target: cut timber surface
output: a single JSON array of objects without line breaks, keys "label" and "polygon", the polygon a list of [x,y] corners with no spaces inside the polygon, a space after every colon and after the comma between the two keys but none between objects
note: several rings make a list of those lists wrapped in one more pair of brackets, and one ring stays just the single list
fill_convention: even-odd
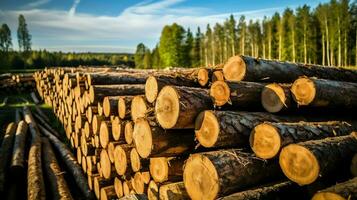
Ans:
[{"label": "cut timber surface", "polygon": [[141,159],[140,156],[137,151],[136,148],[132,148],[130,152],[130,157],[131,167],[134,172],[136,172],[141,170],[145,168],[146,170],[150,161],[147,159]]},{"label": "cut timber surface", "polygon": [[298,105],[305,106],[317,107],[344,108],[357,108],[357,83],[342,82],[329,80],[320,79],[308,78],[303,77],[296,80],[293,84],[291,88],[292,93],[294,98]]},{"label": "cut timber surface", "polygon": [[150,107],[146,101],[147,100],[143,97],[145,96],[136,96],[132,99],[131,104],[131,118],[134,122],[139,118],[144,118],[149,113]]},{"label": "cut timber surface", "polygon": [[113,166],[110,161],[109,156],[106,150],[104,149],[102,149],[100,155],[100,160],[101,170],[105,179],[108,179],[112,177],[115,172],[115,170]]},{"label": "cut timber surface", "polygon": [[184,170],[183,179],[187,192],[192,200],[201,199],[216,199],[216,198],[243,188],[256,185],[263,182],[266,182],[279,177],[281,173],[278,164],[271,162],[265,162],[247,153],[244,153],[235,149],[225,150],[213,151],[205,153],[195,154],[191,155],[186,162]]},{"label": "cut timber surface", "polygon": [[113,185],[109,185],[111,186],[108,186],[101,188],[100,195],[100,199],[103,200],[108,200],[117,199],[117,195],[116,195],[114,186]]},{"label": "cut timber surface", "polygon": [[155,183],[156,182],[152,180],[149,182],[147,194],[149,200],[159,200],[159,189],[158,185]]},{"label": "cut timber surface", "polygon": [[118,114],[121,119],[129,118],[130,116],[130,111],[132,99],[136,96],[121,96],[118,101]]},{"label": "cut timber surface", "polygon": [[271,113],[276,113],[294,108],[296,108],[296,104],[293,99],[292,96],[290,89],[291,85],[287,85],[272,83],[273,84],[269,84],[264,87],[261,93],[261,101],[263,108],[267,111]]},{"label": "cut timber surface", "polygon": [[118,101],[120,97],[121,96],[106,96],[108,97],[104,97],[103,102],[103,113],[105,117],[109,117],[111,115],[118,115]]},{"label": "cut timber surface", "polygon": [[357,129],[357,125],[353,126],[346,122],[331,121],[329,122],[318,122],[310,123],[306,122],[288,123],[270,123],[266,122],[258,125],[253,129],[250,135],[250,145],[256,156],[265,159],[269,159],[275,157],[279,152],[282,147],[287,145],[293,143],[301,142],[311,140],[322,139],[328,137],[341,136],[350,134],[352,131]]},{"label": "cut timber surface", "polygon": [[132,144],[133,140],[133,122],[131,121],[126,121],[125,123],[124,132],[125,140],[127,144]]},{"label": "cut timber surface", "polygon": [[145,90],[144,92],[145,85],[141,84],[134,84],[126,85],[123,84],[119,85],[94,85],[89,88],[89,97],[91,104],[95,103],[99,101],[106,96],[114,96],[133,95],[137,95],[144,94]]},{"label": "cut timber surface", "polygon": [[230,147],[234,146],[238,147],[247,146],[249,143],[249,136],[252,129],[257,125],[265,121],[277,122],[282,121],[299,121],[301,118],[278,116],[269,113],[257,112],[245,112],[223,111],[214,111],[209,110],[201,112],[197,117],[195,124],[195,134],[197,139],[202,146],[207,147]]},{"label": "cut timber surface", "polygon": [[171,183],[162,185],[159,190],[160,200],[186,200],[190,199],[188,194],[187,193],[183,182],[174,182],[176,183]]},{"label": "cut timber surface", "polygon": [[124,134],[124,124],[120,119],[119,117],[115,116],[111,122],[111,131],[113,139],[116,141],[124,142],[125,141]]},{"label": "cut timber surface", "polygon": [[342,183],[339,183],[335,185],[328,188],[322,190],[318,192],[313,196],[312,200],[348,200],[357,199],[357,177]]},{"label": "cut timber surface", "polygon": [[230,107],[245,108],[251,108],[260,107],[261,103],[260,99],[261,95],[261,91],[262,91],[265,85],[260,83],[248,82],[241,82],[237,83],[220,81],[215,81],[212,85],[210,89],[210,95],[213,100],[215,106],[221,106],[230,104]]},{"label": "cut timber surface", "polygon": [[120,198],[124,196],[123,190],[123,186],[122,182],[119,177],[115,177],[114,180],[114,186],[115,192],[117,196],[117,198]]},{"label": "cut timber surface", "polygon": [[188,153],[193,150],[195,145],[193,131],[191,135],[189,130],[178,130],[166,131],[160,127],[155,126],[151,126],[147,120],[143,118],[139,118],[135,123],[134,129],[133,136],[134,143],[137,151],[142,158],[154,157],[169,156],[175,156],[183,154]]},{"label": "cut timber surface", "polygon": [[280,167],[286,176],[291,180],[301,185],[305,185],[313,183],[318,177],[323,177],[328,175],[338,168],[340,170],[348,170],[353,156],[357,151],[357,136],[355,132],[350,135],[346,136],[335,137],[318,140],[313,140],[295,144],[290,144],[282,149],[279,158]]},{"label": "cut timber surface", "polygon": [[165,129],[170,129],[193,128],[194,126],[195,118],[201,111],[212,108],[212,102],[210,98],[207,90],[199,88],[195,88],[172,86],[165,86],[160,92],[155,105],[155,112],[156,118],[160,125]]},{"label": "cut timber surface", "polygon": [[122,175],[131,171],[130,164],[130,159],[129,161],[130,155],[130,151],[132,147],[133,146],[126,144],[122,144],[124,145],[117,145],[114,150],[114,164],[117,174]]},{"label": "cut timber surface", "polygon": [[157,158],[151,158],[150,161],[150,173],[155,182],[160,183],[167,181],[178,181],[182,180],[183,168],[184,163],[185,159],[175,158],[159,157]]},{"label": "cut timber surface", "polygon": [[340,68],[315,65],[301,64],[295,63],[281,62],[270,60],[259,59],[246,56],[232,56],[223,67],[223,71],[225,79],[229,81],[246,81],[269,82],[289,83],[300,77],[304,75],[310,77],[316,77],[326,79],[343,81],[356,82],[357,80],[357,71]]}]

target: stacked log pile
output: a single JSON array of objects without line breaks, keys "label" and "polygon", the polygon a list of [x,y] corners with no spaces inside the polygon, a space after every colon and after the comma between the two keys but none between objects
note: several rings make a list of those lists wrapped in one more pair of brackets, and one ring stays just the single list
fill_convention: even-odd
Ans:
[{"label": "stacked log pile", "polygon": [[5,92],[10,92],[8,91],[15,92],[13,91],[20,92],[26,92],[34,90],[35,86],[35,82],[34,80],[33,73],[26,73],[16,74],[6,73],[4,74],[0,74],[0,89]]},{"label": "stacked log pile", "polygon": [[[296,197],[309,198],[319,190],[317,197],[331,191],[343,197],[356,194],[356,183],[351,174],[356,172],[352,159],[357,152],[357,123],[355,112],[357,107],[357,71],[312,65],[314,66],[256,59],[243,56],[231,57],[224,65],[215,68],[156,70],[129,70],[98,68],[51,68],[36,72],[34,76],[38,93],[45,102],[52,106],[54,112],[65,128],[67,137],[83,170],[87,175],[88,186],[95,194],[98,199],[132,198],[167,199],[259,199],[287,197],[291,191],[296,192]],[[323,190],[332,182],[349,181],[345,183],[352,189],[342,191],[339,187]],[[318,182],[320,186],[308,187]]]}]

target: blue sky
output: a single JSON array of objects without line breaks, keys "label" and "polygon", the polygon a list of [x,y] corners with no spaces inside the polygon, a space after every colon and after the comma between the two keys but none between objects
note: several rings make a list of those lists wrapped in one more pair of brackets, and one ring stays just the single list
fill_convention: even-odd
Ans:
[{"label": "blue sky", "polygon": [[134,52],[137,44],[143,42],[152,49],[159,40],[161,30],[164,25],[176,22],[195,31],[199,25],[203,30],[207,23],[212,24],[223,21],[232,13],[237,19],[243,14],[249,19],[262,19],[265,15],[270,16],[275,12],[282,12],[286,7],[295,8],[304,4],[314,7],[327,0],[274,0],[270,1],[264,0],[153,0],[142,1],[133,0],[12,0],[0,0],[0,23],[7,23],[12,31],[13,43],[14,48],[17,49],[16,31],[18,14],[23,14],[27,21],[32,38],[33,49],[46,49],[52,51],[100,52]]}]

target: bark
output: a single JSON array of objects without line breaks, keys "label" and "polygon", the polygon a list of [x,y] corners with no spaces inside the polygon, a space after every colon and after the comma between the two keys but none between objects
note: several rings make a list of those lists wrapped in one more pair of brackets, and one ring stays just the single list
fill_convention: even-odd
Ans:
[{"label": "bark", "polygon": [[137,95],[144,94],[145,90],[145,86],[142,84],[129,84],[131,85],[126,84],[122,84],[120,85],[94,85],[90,87],[89,92],[89,97],[91,104],[95,104],[99,101],[101,101],[103,97],[108,96],[116,96],[133,95]]},{"label": "bark", "polygon": [[171,183],[160,186],[159,192],[160,198],[162,200],[186,200],[190,199],[188,194],[187,193],[183,182],[174,182],[176,183]]},{"label": "bark", "polygon": [[281,173],[280,169],[276,162],[266,162],[250,155],[249,153],[244,153],[237,149],[232,149],[230,150],[221,150],[191,155],[186,162],[184,170],[183,178],[186,190],[192,199],[214,199],[244,188],[252,186],[276,179],[280,177]]},{"label": "bark", "polygon": [[324,195],[326,199],[336,199],[339,197],[342,199],[356,199],[357,197],[357,177],[356,177],[345,182],[336,184],[336,185],[330,187],[322,190],[316,193],[312,199],[312,200],[316,200],[323,199]]},{"label": "bark", "polygon": [[34,107],[37,113],[37,115],[38,113],[40,117],[41,115],[42,119],[43,119],[47,122],[48,122],[49,124],[50,120],[48,117],[42,110],[39,106],[35,105]]},{"label": "bark", "polygon": [[93,73],[87,74],[87,82],[89,86],[94,85],[105,85],[126,84],[144,84],[146,80],[149,75],[148,73],[141,73],[145,71],[141,71],[141,72],[132,73],[122,72],[101,73],[96,73],[98,74]]},{"label": "bark", "polygon": [[49,142],[47,138],[42,138],[42,146],[43,146],[42,150],[44,162],[44,168],[46,171],[52,196],[53,199],[59,199],[64,200],[69,199],[73,199],[70,192],[61,170],[57,162],[55,155]]},{"label": "bark", "polygon": [[148,200],[148,198],[146,194],[130,194],[128,195],[127,195],[121,198],[121,200]]},{"label": "bark", "polygon": [[13,148],[11,166],[11,174],[17,174],[20,176],[25,174],[25,162],[26,158],[25,153],[26,140],[28,127],[27,123],[24,121],[20,121],[18,124],[15,136],[14,146]]}]

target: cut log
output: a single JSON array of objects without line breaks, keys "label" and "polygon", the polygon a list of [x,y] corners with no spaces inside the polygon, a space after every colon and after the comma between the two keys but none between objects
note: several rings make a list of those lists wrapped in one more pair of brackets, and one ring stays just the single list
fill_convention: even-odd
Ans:
[{"label": "cut log", "polygon": [[9,164],[11,160],[11,155],[13,147],[15,134],[17,131],[17,124],[13,122],[8,124],[3,138],[0,150],[0,161],[1,159],[0,166],[0,193],[4,192],[6,183],[9,166]]},{"label": "cut log", "polygon": [[88,86],[95,85],[104,85],[123,84],[144,84],[146,80],[149,75],[146,73],[139,73],[115,72],[116,73],[110,72],[112,73],[90,73],[86,75]]},{"label": "cut log", "polygon": [[133,178],[132,179],[132,185],[134,189],[137,194],[144,194],[147,190],[148,186],[149,185],[145,183],[143,178],[141,172],[136,172]]},{"label": "cut log", "polygon": [[124,119],[129,118],[130,116],[130,111],[132,99],[136,96],[121,96],[118,101],[118,110],[119,118]]},{"label": "cut log", "polygon": [[277,122],[282,121],[290,121],[294,122],[302,120],[298,117],[277,116],[272,114],[260,112],[245,112],[223,111],[208,111],[201,112],[197,117],[195,125],[195,131],[196,137],[201,145],[205,147],[240,147],[247,146],[249,142],[249,136],[252,129],[257,125],[265,121]]},{"label": "cut log", "polygon": [[131,172],[130,163],[130,159],[129,161],[130,156],[130,152],[132,147],[132,145],[124,144],[122,145],[117,145],[114,150],[114,164],[117,174],[122,175],[126,174]]},{"label": "cut log", "polygon": [[323,177],[328,175],[337,169],[343,171],[343,170],[348,171],[353,156],[357,151],[357,133],[352,133],[351,135],[345,136],[335,137],[309,141],[296,144],[290,144],[282,149],[279,158],[280,167],[286,176],[291,180],[301,185],[305,185],[313,183],[319,177]]},{"label": "cut log", "polygon": [[184,163],[186,159],[182,158],[176,158],[170,157],[172,158],[163,157],[160,157],[156,158],[151,158],[150,161],[150,173],[152,177],[155,182],[162,183],[168,181],[180,181],[182,180],[183,168]]},{"label": "cut log", "polygon": [[124,132],[125,140],[127,144],[132,144],[133,140],[133,122],[131,121],[126,121],[125,124]]},{"label": "cut log", "polygon": [[99,133],[101,125],[101,122],[106,120],[105,119],[103,116],[98,115],[94,115],[92,121],[92,130],[94,135],[100,134]]},{"label": "cut log", "polygon": [[98,176],[99,177],[95,177],[94,180],[93,184],[94,188],[95,196],[96,194],[97,199],[100,199],[101,195],[101,189],[107,186],[110,186],[114,184],[114,179],[106,179],[102,177]]},{"label": "cut log", "polygon": [[127,195],[126,195],[119,200],[148,200],[148,198],[146,194],[129,194]]},{"label": "cut log", "polygon": [[159,188],[157,184],[152,180],[149,184],[148,187],[147,195],[149,200],[159,200]]},{"label": "cut log", "polygon": [[47,138],[42,138],[42,152],[44,163],[44,168],[46,171],[47,177],[49,181],[49,184],[51,193],[51,197],[54,199],[63,199],[61,200],[69,199],[73,199],[64,177],[64,176],[57,162],[57,160],[50,144]]},{"label": "cut log", "polygon": [[94,85],[89,88],[89,97],[90,101],[92,104],[102,100],[105,96],[116,96],[133,95],[137,95],[144,94],[145,86],[142,84],[135,84],[127,85],[121,84],[123,85]]},{"label": "cut log", "polygon": [[212,75],[213,70],[208,68],[200,68],[199,70],[198,68],[197,75],[198,82],[201,86],[205,86],[208,85],[210,78]]},{"label": "cut log", "polygon": [[115,192],[117,196],[117,198],[120,198],[124,196],[123,189],[123,185],[121,180],[117,177],[115,177],[114,182],[114,186]]},{"label": "cut log", "polygon": [[280,112],[297,108],[297,106],[293,99],[290,89],[291,85],[285,84],[279,84],[273,83],[265,86],[261,93],[261,103],[264,109],[269,112],[272,113],[276,113]]},{"label": "cut log", "polygon": [[101,121],[100,129],[99,134],[100,143],[102,148],[107,148],[108,145],[110,141],[114,141],[113,134],[112,136],[111,130],[111,126],[110,122],[106,121]]},{"label": "cut log", "polygon": [[342,183],[339,183],[335,185],[328,188],[322,190],[318,192],[313,196],[312,200],[337,200],[356,199],[357,197],[357,177]]},{"label": "cut log", "polygon": [[27,106],[23,108],[24,119],[28,125],[31,135],[31,143],[28,157],[27,186],[27,198],[31,200],[32,199],[45,199],[46,197],[45,188],[42,169],[41,148],[41,143],[40,134],[36,122],[35,122],[30,110]]},{"label": "cut log", "polygon": [[183,179],[187,192],[191,199],[215,199],[220,196],[222,196],[247,187],[252,186],[279,178],[281,172],[278,165],[272,162],[265,162],[247,153],[244,153],[236,149],[230,150],[223,150],[191,155],[186,162],[184,170]]},{"label": "cut log", "polygon": [[120,119],[119,117],[115,116],[111,122],[111,130],[112,136],[115,141],[121,142],[125,142],[124,133],[124,124]]},{"label": "cut log", "polygon": [[215,70],[212,75],[212,79],[211,77],[212,83],[213,83],[217,81],[224,81],[224,76],[222,71],[220,70]]},{"label": "cut log", "polygon": [[105,96],[103,100],[103,113],[105,117],[108,117],[112,115],[118,115],[118,103],[120,96]]},{"label": "cut log", "polygon": [[357,83],[342,82],[336,81],[302,77],[296,80],[293,84],[291,88],[292,93],[295,100],[299,106],[321,107],[338,108],[357,108]]},{"label": "cut log", "polygon": [[[21,177],[26,174],[25,173],[25,168],[26,170],[25,164],[25,160],[27,160],[26,156],[25,155],[25,150],[27,134],[28,126],[26,122],[22,120],[18,123],[18,125],[17,126],[13,148],[11,165],[10,170],[11,168],[11,174],[18,175]],[[1,151],[5,150],[5,146],[2,145]],[[0,159],[4,162],[6,162],[6,159]]]},{"label": "cut log", "polygon": [[310,140],[322,139],[328,137],[341,136],[350,134],[352,131],[357,129],[356,123],[352,125],[346,122],[331,121],[329,122],[318,122],[310,123],[306,122],[288,123],[270,123],[266,122],[255,126],[250,135],[250,145],[253,151],[257,157],[264,159],[270,159],[276,156],[279,152],[281,148],[289,144],[293,143],[302,142]]},{"label": "cut log", "polygon": [[141,159],[140,156],[137,151],[136,148],[132,148],[130,152],[130,157],[131,167],[133,171],[133,172],[137,172],[141,170],[147,170],[149,165],[149,160],[147,159]]},{"label": "cut log", "polygon": [[126,196],[130,195],[130,191],[134,190],[133,189],[131,180],[129,181],[125,180],[127,181],[123,181],[123,190],[124,196]]},{"label": "cut log", "polygon": [[104,149],[102,149],[100,155],[100,162],[101,170],[105,179],[109,179],[114,176],[115,172],[114,166],[111,164],[107,151]]},{"label": "cut log", "polygon": [[89,188],[87,182],[86,177],[82,171],[82,170],[76,159],[69,148],[56,137],[50,133],[50,132],[40,125],[39,126],[40,131],[41,129],[41,133],[45,135],[51,142],[53,146],[56,150],[67,169],[70,169],[68,171],[72,176],[74,179],[76,184],[86,199],[94,199],[94,196],[92,192]]},{"label": "cut log", "polygon": [[117,198],[117,194],[116,196],[114,185],[109,185],[111,186],[108,186],[101,188],[100,195],[100,199],[103,200],[116,200]]},{"label": "cut log", "polygon": [[115,147],[118,145],[123,144],[120,142],[109,142],[107,150],[109,158],[112,164],[113,162],[114,164],[114,155]]},{"label": "cut log", "polygon": [[210,95],[213,101],[215,106],[222,106],[226,105],[230,108],[256,108],[261,106],[261,100],[260,102],[261,93],[265,85],[261,83],[249,82],[241,82],[237,83],[220,81],[215,81],[212,85],[210,89]]},{"label": "cut log", "polygon": [[131,104],[131,120],[135,122],[138,118],[142,118],[146,117],[146,116],[149,112],[153,110],[150,106],[146,101],[144,97],[145,96],[136,96],[132,99]]},{"label": "cut log", "polygon": [[168,129],[172,129],[193,128],[194,124],[195,118],[201,111],[212,108],[212,102],[210,98],[207,90],[199,88],[180,87],[174,86],[165,86],[160,92],[155,105],[155,112],[156,118],[159,123],[163,128]]},{"label": "cut log", "polygon": [[146,119],[139,118],[135,123],[133,134],[133,138],[136,149],[139,154],[142,158],[154,157],[171,156],[175,156],[190,152],[194,149],[195,145],[193,133],[188,130],[183,131],[181,130],[176,130],[166,131],[159,127],[155,126],[151,127],[149,123]]},{"label": "cut log", "polygon": [[94,185],[93,187],[94,182],[94,178],[97,177],[101,176],[98,174],[94,174],[92,175],[88,175],[88,185],[90,190],[94,190]]},{"label": "cut log", "polygon": [[264,186],[253,189],[250,189],[245,191],[239,192],[220,198],[220,200],[240,200],[253,199],[257,200],[274,199],[288,199],[293,197],[293,199],[303,199],[302,196],[303,191],[302,190],[298,185],[290,181],[286,181],[278,183]]},{"label": "cut log", "polygon": [[159,192],[160,190],[160,200],[189,200],[190,198],[187,192],[186,191],[185,186],[183,182],[174,182],[176,183],[171,183],[160,186]]},{"label": "cut log", "polygon": [[357,72],[353,70],[343,69],[345,68],[328,67],[316,65],[301,64],[295,63],[281,62],[270,60],[259,59],[246,56],[232,56],[223,67],[223,71],[225,79],[229,81],[242,81],[273,82],[288,83],[292,82],[299,77],[304,75],[310,77],[315,77],[333,80],[347,81],[352,82],[356,82],[357,78]]}]

